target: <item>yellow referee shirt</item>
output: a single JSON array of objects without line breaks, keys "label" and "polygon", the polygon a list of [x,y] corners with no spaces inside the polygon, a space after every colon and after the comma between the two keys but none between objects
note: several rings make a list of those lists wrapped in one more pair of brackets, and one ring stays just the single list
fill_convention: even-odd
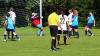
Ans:
[{"label": "yellow referee shirt", "polygon": [[58,24],[57,24],[59,21],[59,16],[55,13],[57,12],[54,12],[50,14],[48,18],[48,24],[50,25],[54,25],[58,26]]}]

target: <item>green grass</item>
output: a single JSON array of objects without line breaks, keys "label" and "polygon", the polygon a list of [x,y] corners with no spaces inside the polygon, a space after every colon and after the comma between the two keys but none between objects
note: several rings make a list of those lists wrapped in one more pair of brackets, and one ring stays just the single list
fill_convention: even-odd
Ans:
[{"label": "green grass", "polygon": [[[45,27],[47,28],[44,28],[45,32],[45,36],[41,37],[38,37],[36,34],[36,33],[38,29],[29,27],[23,27],[21,28],[16,28],[17,34],[20,36],[21,40],[19,41],[13,41],[7,40],[7,42],[4,42],[2,41],[3,39],[4,28],[0,28],[0,56],[100,56],[100,36],[99,38],[100,34],[100,29],[93,29],[92,32],[96,35],[92,37],[89,37],[84,35],[84,31],[83,30],[85,29],[79,29],[80,37],[80,39],[74,38],[72,38],[72,42],[71,43],[69,39],[67,40],[67,44],[70,44],[65,46],[63,45],[58,46],[60,49],[58,52],[54,53],[53,52],[48,49],[50,49],[51,39],[49,31],[49,28]],[[60,43],[64,43],[63,42],[62,40],[63,40],[61,36],[61,40]]]}]

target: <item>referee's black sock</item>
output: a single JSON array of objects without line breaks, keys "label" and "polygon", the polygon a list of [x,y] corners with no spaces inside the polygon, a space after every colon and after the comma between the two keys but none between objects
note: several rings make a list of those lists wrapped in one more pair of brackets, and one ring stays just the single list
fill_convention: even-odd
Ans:
[{"label": "referee's black sock", "polygon": [[78,36],[76,37],[79,38],[79,33],[77,32],[74,33]]},{"label": "referee's black sock", "polygon": [[66,36],[62,36],[64,37],[64,44],[66,44]]},{"label": "referee's black sock", "polygon": [[54,50],[54,39],[52,39],[51,44],[51,49]]},{"label": "referee's black sock", "polygon": [[54,44],[54,48],[56,48],[56,39],[55,37]]}]

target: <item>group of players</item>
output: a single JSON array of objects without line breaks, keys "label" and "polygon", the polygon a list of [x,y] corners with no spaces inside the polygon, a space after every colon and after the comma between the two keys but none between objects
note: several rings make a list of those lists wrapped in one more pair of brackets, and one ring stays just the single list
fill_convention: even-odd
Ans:
[{"label": "group of players", "polygon": [[[64,10],[60,10],[61,13],[59,14],[57,14],[56,10],[57,11],[55,7],[53,7],[51,11],[53,12],[48,16],[48,24],[50,29],[50,33],[52,38],[51,45],[51,50],[56,51],[57,50],[56,43],[56,37],[57,39],[57,43],[59,46],[60,42],[60,35],[63,34],[64,45],[66,45],[66,40],[68,36],[71,40],[72,34],[71,32],[73,28],[76,37],[79,38],[78,25],[78,11],[75,9],[70,9],[69,11],[69,15],[67,15],[69,16],[65,15],[64,11],[65,12]],[[9,12],[7,14],[6,19],[4,24],[6,29],[4,35],[4,40],[2,41],[6,41],[6,37],[8,33],[8,39],[10,39],[10,32],[12,32],[12,38],[14,34],[15,35],[17,40],[20,40],[19,36],[16,34],[15,29],[16,18],[16,14],[13,12],[13,8],[11,8]],[[85,28],[85,35],[93,36],[92,32],[90,30],[94,23],[94,27],[95,25],[95,20],[93,15],[92,12],[89,12],[89,14],[87,18],[87,22]],[[32,23],[39,29],[38,34],[40,36],[44,35],[43,34],[43,28],[41,24],[40,23],[39,18],[38,20],[36,16],[35,18],[35,14],[32,15],[33,21],[32,19],[33,22]]]},{"label": "group of players", "polygon": [[[56,38],[57,40],[57,45],[61,44],[60,43],[60,35],[63,34],[63,38],[64,42],[63,42],[65,46],[66,44],[66,38],[67,40],[66,36],[68,36],[70,39],[72,37],[72,33],[71,32],[73,28],[76,37],[79,38],[78,25],[78,11],[75,9],[70,9],[69,11],[69,15],[68,16],[63,13],[66,11],[62,10],[59,12],[61,12],[59,16],[59,13],[58,15],[56,11],[57,11],[55,7],[52,8],[52,13],[50,14],[48,18],[48,22],[50,30],[51,38],[52,36],[51,46],[51,50],[56,51],[57,50],[56,43]],[[87,17],[87,22],[85,28],[85,35],[93,36],[92,32],[90,30],[93,25],[93,23],[95,27],[95,22],[94,17],[92,13],[93,12],[89,12],[88,19]]]},{"label": "group of players", "polygon": [[13,41],[15,35],[16,37],[17,38],[15,39],[20,40],[19,36],[16,34],[15,29],[16,19],[16,15],[14,11],[12,10],[14,10],[12,6],[10,9],[6,14],[5,18],[6,18],[4,22],[5,30],[4,34],[4,38],[3,41],[6,42],[7,35],[8,35],[8,39],[10,39],[10,33],[12,33],[12,39]]}]

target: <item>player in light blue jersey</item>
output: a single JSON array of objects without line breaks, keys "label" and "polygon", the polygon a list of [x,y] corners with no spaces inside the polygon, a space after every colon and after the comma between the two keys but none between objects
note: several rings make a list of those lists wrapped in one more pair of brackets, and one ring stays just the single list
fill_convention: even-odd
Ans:
[{"label": "player in light blue jersey", "polygon": [[93,36],[92,32],[90,30],[94,24],[95,27],[95,20],[93,15],[92,12],[89,12],[89,15],[87,19],[87,25],[85,27],[85,35]]},{"label": "player in light blue jersey", "polygon": [[12,32],[14,32],[12,33],[16,36],[17,40],[21,40],[20,39],[17,34],[16,34],[14,29],[15,29],[13,20],[11,18],[9,13],[8,12],[7,17],[5,23],[4,23],[6,27],[6,30],[4,34],[4,40],[2,41],[6,41],[6,37],[7,33]]},{"label": "player in light blue jersey", "polygon": [[73,16],[72,19],[73,17],[72,22],[71,30],[70,28],[68,35],[69,33],[69,37],[71,37],[71,32],[73,28],[75,32],[75,34],[77,37],[78,38],[79,38],[78,27],[78,11],[77,10],[73,10]]}]

